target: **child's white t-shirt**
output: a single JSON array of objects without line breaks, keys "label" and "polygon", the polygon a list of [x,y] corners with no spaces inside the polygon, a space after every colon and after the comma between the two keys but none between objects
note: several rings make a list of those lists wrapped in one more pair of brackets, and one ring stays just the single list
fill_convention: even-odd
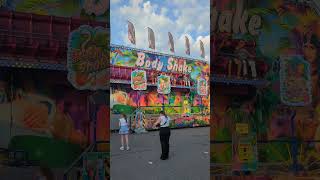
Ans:
[{"label": "child's white t-shirt", "polygon": [[120,124],[120,126],[127,126],[127,123],[125,119],[124,118],[120,118],[119,120]]}]

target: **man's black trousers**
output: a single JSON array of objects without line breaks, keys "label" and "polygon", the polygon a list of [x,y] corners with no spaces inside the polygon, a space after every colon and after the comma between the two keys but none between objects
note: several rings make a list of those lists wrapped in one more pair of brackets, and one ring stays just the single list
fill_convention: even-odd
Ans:
[{"label": "man's black trousers", "polygon": [[170,134],[171,136],[170,128],[168,127],[161,127],[160,130],[160,140],[161,144],[162,152],[161,158],[166,158],[164,159],[168,158],[169,154],[169,144]]}]

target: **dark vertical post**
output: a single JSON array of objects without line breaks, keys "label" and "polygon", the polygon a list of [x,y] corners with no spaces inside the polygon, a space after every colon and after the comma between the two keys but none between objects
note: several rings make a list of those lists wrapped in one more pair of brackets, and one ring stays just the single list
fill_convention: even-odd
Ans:
[{"label": "dark vertical post", "polygon": [[93,97],[93,103],[92,101],[93,105],[93,112],[94,110],[93,115],[93,132],[94,130],[93,134],[94,134],[93,140],[94,146],[94,150],[98,149],[97,148],[97,143],[96,145],[97,139],[97,133],[96,135],[97,131],[97,118],[98,106],[95,101]]},{"label": "dark vertical post", "polygon": [[199,98],[200,96],[200,100],[201,106],[200,104],[201,116],[201,120],[204,120],[202,119],[204,115],[203,111],[204,107],[202,99],[202,97],[200,94]]},{"label": "dark vertical post", "polygon": [[14,94],[13,89],[13,73],[14,72],[10,71],[10,92],[11,90],[10,95],[11,95],[10,99],[11,97],[10,102],[10,107],[11,105],[10,110],[10,139],[12,135],[13,117],[13,102],[14,96],[13,92]]},{"label": "dark vertical post", "polygon": [[293,139],[292,140],[292,152],[293,166],[294,174],[297,175],[298,171],[298,162],[297,158],[298,152],[298,147],[297,138],[295,134],[295,123],[294,125],[295,113],[294,115],[291,119],[292,135]]},{"label": "dark vertical post", "polygon": [[164,95],[162,93],[162,110],[165,111],[164,106]]}]

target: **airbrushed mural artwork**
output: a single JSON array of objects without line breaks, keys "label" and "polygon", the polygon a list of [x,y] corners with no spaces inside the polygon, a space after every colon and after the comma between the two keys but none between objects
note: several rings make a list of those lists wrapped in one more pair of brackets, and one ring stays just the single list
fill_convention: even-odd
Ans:
[{"label": "airbrushed mural artwork", "polygon": [[[135,121],[139,117],[136,113],[144,114],[142,122],[145,129],[151,130],[153,124],[158,116],[160,111],[163,110],[172,118],[171,125],[172,128],[185,127],[193,127],[209,125],[209,118],[210,96],[197,93],[197,87],[198,79],[202,79],[208,82],[209,74],[209,64],[203,61],[182,58],[164,54],[159,54],[136,49],[112,45],[110,57],[111,69],[111,108],[113,114],[125,113]],[[125,84],[132,84],[131,73],[136,71],[140,72],[144,71],[146,74],[147,85],[146,89],[138,89],[134,90]],[[209,92],[209,86],[201,80],[201,93]],[[133,126],[137,122],[132,122]]]},{"label": "airbrushed mural artwork", "polygon": [[208,97],[202,97],[196,94],[196,93],[172,92],[168,95],[159,94],[156,89],[151,90],[142,92],[134,91],[130,89],[118,88],[120,89],[112,89],[111,93],[111,103],[112,113],[118,114],[119,113],[123,113],[130,114],[134,112],[137,108],[141,108],[145,113],[147,117],[145,127],[146,125],[146,129],[152,129],[152,125],[155,120],[154,118],[158,117],[159,112],[164,109],[169,116],[173,119],[171,127],[183,127],[204,126],[209,124],[209,101]]},{"label": "airbrushed mural artwork", "polygon": [[86,89],[95,90],[107,90],[108,86],[108,79],[107,79],[109,72],[107,68],[109,64],[109,40],[109,34],[107,29],[103,27],[98,27],[94,28],[90,26],[84,25],[71,33],[69,37],[68,48],[67,66],[68,68],[68,79],[71,84],[77,89],[82,90]]},{"label": "airbrushed mural artwork", "polygon": [[[0,141],[1,155],[0,164],[12,163],[10,166],[20,166],[24,163],[35,167],[39,166],[48,168],[52,171],[57,168],[67,169],[83,152],[89,146],[97,140],[105,142],[109,140],[109,127],[107,114],[109,114],[109,109],[106,103],[99,103],[103,97],[107,99],[106,94],[100,94],[99,101],[91,91],[79,91],[71,87],[68,82],[65,73],[57,71],[52,71],[0,68],[1,72],[0,85],[1,92],[0,113],[0,126],[2,134]],[[20,153],[16,158],[21,157],[15,161],[6,158],[5,153]],[[100,152],[109,152],[108,146],[104,144],[96,146]],[[95,129],[92,124],[95,120],[99,127]],[[57,177],[63,176],[60,174],[53,174]],[[6,177],[13,175],[3,175]]]},{"label": "airbrushed mural artwork", "polygon": [[[320,25],[319,16],[314,9],[315,5],[304,3],[284,0],[274,1],[263,0],[259,1],[227,0],[220,1],[213,0],[212,7],[215,11],[212,16],[218,17],[215,34],[211,36],[215,47],[214,66],[225,67],[216,70],[218,75],[225,74],[228,78],[252,82],[259,81],[264,82],[264,85],[255,87],[255,91],[245,96],[237,95],[216,97],[213,117],[210,122],[211,128],[211,175],[213,179],[223,176],[230,176],[221,179],[230,179],[232,175],[242,178],[271,179],[302,178],[317,179],[320,175],[320,148],[319,93],[319,79]],[[235,135],[237,123],[246,124],[249,132],[244,135]],[[251,138],[257,143],[244,143],[240,146],[238,141],[234,141],[235,137]],[[254,168],[248,168],[249,157],[258,161]],[[241,155],[247,158],[234,157],[234,151],[240,155],[244,150],[251,155]],[[228,12],[233,8],[237,9],[236,14],[241,8],[241,13],[234,16]],[[266,73],[262,76],[262,62],[268,67]],[[255,63],[256,70],[250,64]],[[257,153],[253,153],[252,149],[256,149]]]},{"label": "airbrushed mural artwork", "polygon": [[[1,174],[1,179],[18,179],[22,177],[26,179],[67,179],[92,178],[109,179],[109,161],[109,120],[110,108],[108,104],[110,95],[105,91],[108,87],[107,80],[108,76],[106,69],[109,64],[109,0],[94,1],[84,0],[0,0],[0,7],[0,67],[0,129],[1,133],[0,142],[0,166],[8,170]],[[89,153],[99,154],[99,158],[94,158],[93,162],[81,161]]]}]

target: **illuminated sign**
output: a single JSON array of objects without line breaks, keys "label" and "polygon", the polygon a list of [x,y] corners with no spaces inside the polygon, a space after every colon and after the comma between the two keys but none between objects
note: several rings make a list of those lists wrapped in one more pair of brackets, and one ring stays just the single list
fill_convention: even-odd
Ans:
[{"label": "illuminated sign", "polygon": [[131,85],[132,89],[137,90],[146,90],[147,88],[147,84],[146,71],[142,70],[136,70],[131,73]]},{"label": "illuminated sign", "polygon": [[103,89],[108,89],[108,80],[107,78],[109,73],[107,68],[109,65],[109,43],[108,41],[109,33],[106,28],[100,27],[94,28],[90,26],[84,25],[72,32],[69,37],[68,48],[67,64],[68,70],[68,79],[71,84],[77,89],[82,90],[88,89],[92,90]]},{"label": "illuminated sign", "polygon": [[[166,67],[169,72],[177,72],[187,74],[191,73],[192,69],[193,68],[189,65],[187,63],[185,59],[179,59],[171,57],[170,56],[167,60],[167,65]],[[135,63],[137,67],[142,67],[148,69],[153,69],[158,71],[162,71],[165,66],[164,67],[164,62],[162,62],[158,59],[153,60],[149,59],[146,59],[146,56],[144,52],[139,52],[137,53],[138,57],[136,63]]]},{"label": "illuminated sign", "polygon": [[162,75],[158,76],[157,87],[157,92],[160,94],[170,94],[171,90],[171,86],[170,77],[171,76]]},{"label": "illuminated sign", "polygon": [[249,130],[248,124],[246,123],[237,123],[236,126],[236,132],[239,134],[248,134]]},{"label": "illuminated sign", "polygon": [[[247,11],[248,10],[243,10],[244,8],[244,4],[243,0],[239,0],[239,4],[238,2],[237,5],[235,13],[234,14],[231,10],[221,11],[223,12],[218,12],[216,7],[213,8],[212,13],[212,27],[214,31],[219,30],[217,31],[224,32],[232,33],[236,34],[240,33],[243,34],[247,34],[248,32],[252,35],[257,35],[259,34],[259,30],[262,26],[262,19],[261,17],[257,15],[253,15],[253,16],[249,18],[249,15]],[[249,22],[247,24],[248,18]]]}]

